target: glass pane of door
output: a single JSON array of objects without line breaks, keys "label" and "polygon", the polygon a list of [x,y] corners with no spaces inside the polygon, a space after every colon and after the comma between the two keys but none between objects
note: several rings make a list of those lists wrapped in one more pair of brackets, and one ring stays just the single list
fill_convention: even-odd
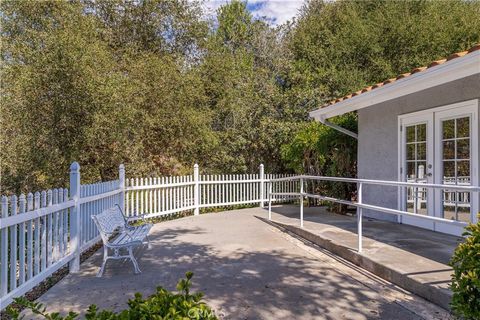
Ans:
[{"label": "glass pane of door", "polygon": [[[471,185],[471,138],[471,118],[469,116],[443,120],[441,122],[441,135],[442,140],[440,144],[442,159],[441,168],[443,184],[452,185]],[[471,196],[470,192],[456,192],[452,190],[443,190],[442,196],[443,217],[447,219],[470,222]]]},{"label": "glass pane of door", "polygon": [[[406,125],[405,129],[405,181],[419,183],[427,183],[427,123],[416,123],[418,124]],[[427,200],[428,196],[426,188],[414,187],[408,187],[406,191],[406,211],[419,214],[427,215]]]}]

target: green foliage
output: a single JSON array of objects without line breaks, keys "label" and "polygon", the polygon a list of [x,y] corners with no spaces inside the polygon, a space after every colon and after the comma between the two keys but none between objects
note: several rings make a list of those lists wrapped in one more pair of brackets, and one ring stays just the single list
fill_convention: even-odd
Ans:
[{"label": "green foliage", "polygon": [[480,2],[456,0],[436,1],[413,0],[409,1],[383,1],[373,0],[357,1],[353,0],[333,1],[311,0],[306,2],[290,35],[288,44],[293,56],[292,69],[287,79],[293,87],[298,87],[306,98],[315,100],[320,105],[326,101],[349,94],[365,87],[409,71],[416,67],[423,66],[434,60],[446,57],[452,53],[465,50],[480,41]]},{"label": "green foliage", "polygon": [[[129,308],[118,313],[107,310],[99,311],[95,305],[91,305],[88,309],[85,316],[86,320],[98,320],[157,319],[196,319],[213,320],[217,319],[213,310],[202,301],[203,293],[190,293],[192,272],[186,272],[186,278],[179,281],[176,287],[179,293],[173,293],[161,287],[157,287],[156,293],[145,299],[144,299],[140,293],[136,293],[134,299],[129,300],[128,304]],[[28,301],[24,298],[16,298],[15,303],[28,309],[34,314],[49,320],[70,320],[78,318],[78,314],[71,312],[63,318],[59,313],[47,313],[46,308],[41,303]],[[18,310],[10,307],[6,310],[13,319],[23,319]]]},{"label": "green foliage", "polygon": [[460,317],[464,319],[480,319],[480,223],[467,225],[464,235],[466,237],[465,241],[459,244],[455,251],[450,263],[454,270],[451,287],[453,294],[451,305],[454,312]]},{"label": "green foliage", "polygon": [[244,2],[233,1],[219,9],[217,17],[217,27],[208,37],[205,57],[199,68],[209,100],[209,104],[212,111],[212,128],[219,140],[219,146],[211,156],[206,165],[218,171],[245,172],[256,172],[260,163],[264,163],[269,171],[280,171],[285,168],[281,162],[279,146],[287,140],[297,125],[298,118],[289,116],[291,107],[283,103],[282,93],[276,77],[284,58],[279,45],[278,31],[269,27],[265,22],[253,19]]},{"label": "green foliage", "polygon": [[[409,71],[415,67],[426,65],[432,61],[469,48],[480,40],[480,2],[455,0],[441,1],[378,1],[374,0],[358,1],[351,0],[335,1],[310,0],[305,3],[294,26],[288,30],[284,40],[289,52],[289,64],[282,77],[285,88],[284,99],[293,105],[295,109],[315,109],[334,99]],[[356,177],[356,145],[354,139],[319,124],[304,124],[281,150],[284,164],[297,172],[348,177]],[[318,186],[325,193],[348,199],[354,196],[354,189],[346,184],[331,183]],[[332,121],[356,133],[356,116],[351,114],[338,117]]]},{"label": "green foliage", "polygon": [[[283,145],[281,149],[282,153],[282,157],[286,166],[298,173],[306,173],[310,175],[319,175],[349,177],[355,177],[356,173],[356,164],[357,142],[354,138],[339,132],[318,122],[307,122],[297,133],[292,139],[290,143]],[[350,200],[353,197],[356,186],[351,184],[330,182],[326,182],[319,184],[313,184],[309,187],[315,189],[322,194]],[[334,122],[338,125],[356,133],[357,129],[356,115],[348,114],[337,118]],[[341,206],[334,206],[339,212],[345,208]]]},{"label": "green foliage", "polygon": [[[256,172],[262,162],[270,173],[290,170],[349,175],[354,175],[355,146],[326,127],[315,134],[315,125],[305,124],[307,113],[328,101],[468,47],[480,40],[480,2],[459,0],[437,1],[324,1],[315,0],[307,1],[295,22],[276,27],[251,16],[244,1],[233,0],[220,7],[215,21],[206,21],[200,2],[185,0],[130,0],[26,1],[5,0],[0,2],[1,41],[2,45],[0,122],[0,149],[2,193],[34,191],[68,184],[68,165],[75,160],[82,164],[82,180],[86,183],[116,178],[118,164],[126,163],[128,175],[168,175],[190,173],[194,162],[213,174],[223,172],[239,173]],[[309,144],[321,139],[335,139],[314,148]],[[307,151],[291,144],[292,139],[306,145]],[[354,127],[355,116],[346,116],[347,125]],[[341,147],[347,144],[348,156]]]}]

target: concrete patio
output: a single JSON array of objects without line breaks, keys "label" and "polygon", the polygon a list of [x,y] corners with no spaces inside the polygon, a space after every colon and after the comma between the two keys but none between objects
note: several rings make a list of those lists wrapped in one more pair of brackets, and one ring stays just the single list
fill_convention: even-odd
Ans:
[{"label": "concrete patio", "polygon": [[[47,305],[49,311],[83,311],[93,302],[101,308],[120,310],[126,307],[126,302],[136,291],[148,295],[154,292],[156,286],[160,285],[173,290],[177,281],[187,271],[194,271],[194,290],[205,292],[205,300],[213,307],[220,318],[231,319],[443,319],[450,317],[445,310],[378,277],[314,245],[291,236],[265,222],[267,211],[259,208],[254,208],[188,217],[156,224],[152,230],[151,248],[138,250],[137,255],[142,273],[134,276],[131,262],[109,261],[103,278],[94,277],[101,263],[102,252],[98,252],[83,264],[80,273],[68,275],[42,296],[39,300]],[[295,223],[293,216],[299,211],[297,206],[281,206],[275,208],[274,219]],[[306,228],[313,227],[314,216],[326,214],[318,208],[306,208]],[[369,223],[366,223],[365,234],[369,238]],[[332,227],[348,231],[348,226],[339,226]],[[417,261],[403,261],[402,264],[413,264]],[[419,246],[426,248],[430,242],[425,242]],[[371,250],[366,239],[366,249]],[[337,231],[331,229],[329,235]]]}]

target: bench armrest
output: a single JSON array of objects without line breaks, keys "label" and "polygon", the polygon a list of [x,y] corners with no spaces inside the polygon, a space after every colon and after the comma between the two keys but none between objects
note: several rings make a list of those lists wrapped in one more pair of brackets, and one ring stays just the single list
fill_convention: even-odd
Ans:
[{"label": "bench armrest", "polygon": [[126,217],[123,213],[122,209],[121,208],[117,203],[116,206],[117,206],[124,217],[125,219],[126,225],[128,228],[128,223],[135,220],[140,220],[140,219],[145,223],[147,223],[145,216],[145,214],[141,215],[137,215],[133,217]]}]

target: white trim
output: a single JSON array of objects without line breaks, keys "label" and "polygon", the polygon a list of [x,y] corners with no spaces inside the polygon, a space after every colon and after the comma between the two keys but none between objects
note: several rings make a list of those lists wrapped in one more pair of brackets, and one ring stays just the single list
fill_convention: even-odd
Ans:
[{"label": "white trim", "polygon": [[[435,183],[442,183],[441,169],[442,163],[442,157],[440,145],[441,141],[441,126],[440,121],[448,119],[453,119],[465,116],[470,116],[471,121],[470,130],[470,167],[471,185],[478,185],[479,179],[479,174],[478,161],[479,163],[478,146],[479,142],[478,139],[479,135],[478,128],[478,117],[479,109],[478,100],[470,100],[467,101],[446,106],[447,107],[435,113],[435,166],[437,168],[435,176]],[[479,198],[472,194],[471,205],[471,221],[476,223],[477,214],[479,210]],[[436,190],[436,202],[440,203],[442,197],[441,190]],[[438,216],[443,216],[443,215],[441,206],[437,211]]]},{"label": "white trim", "polygon": [[[471,142],[470,157],[472,186],[478,186],[480,181],[479,154],[479,130],[480,122],[479,115],[480,111],[478,98],[457,103],[406,114],[398,115],[398,181],[404,181],[404,173],[400,169],[406,170],[404,162],[405,152],[405,125],[425,122],[430,121],[430,127],[427,132],[427,151],[429,154],[428,158],[433,158],[432,166],[433,180],[429,179],[429,183],[442,184],[441,169],[442,156],[439,144],[441,142],[440,131],[440,121],[449,118],[457,118],[463,115],[471,115]],[[442,198],[441,189],[436,189],[428,199],[432,199],[433,208],[429,206],[428,216],[443,217],[443,215],[440,211],[440,202]],[[472,194],[471,207],[471,218],[473,222],[477,222],[477,213],[480,209],[480,195]],[[398,195],[398,210],[405,210],[405,197],[403,188],[399,188]],[[414,225],[416,221],[411,221]],[[427,163],[431,161],[427,159]]]},{"label": "white trim", "polygon": [[[434,134],[434,114],[430,108],[430,112],[422,112],[421,114],[415,113],[402,115],[398,116],[399,128],[403,129],[398,131],[399,133],[398,158],[398,173],[399,181],[406,181],[405,177],[406,167],[406,133],[405,126],[426,123],[426,149],[427,157],[425,160],[427,167],[425,169],[430,171],[425,174],[432,173],[432,175],[427,177],[427,183],[432,184],[435,171],[434,160],[434,142],[433,138]],[[435,201],[433,189],[427,189],[427,211],[429,216],[433,215],[435,211]],[[406,188],[399,188],[399,210],[407,211],[406,204]],[[427,168],[430,164],[432,168]]]},{"label": "white trim", "polygon": [[446,83],[480,73],[480,51],[476,51],[459,58],[448,61],[443,64],[433,67],[383,86],[329,106],[311,111],[309,115],[316,120],[325,119],[361,109],[380,103]]}]

